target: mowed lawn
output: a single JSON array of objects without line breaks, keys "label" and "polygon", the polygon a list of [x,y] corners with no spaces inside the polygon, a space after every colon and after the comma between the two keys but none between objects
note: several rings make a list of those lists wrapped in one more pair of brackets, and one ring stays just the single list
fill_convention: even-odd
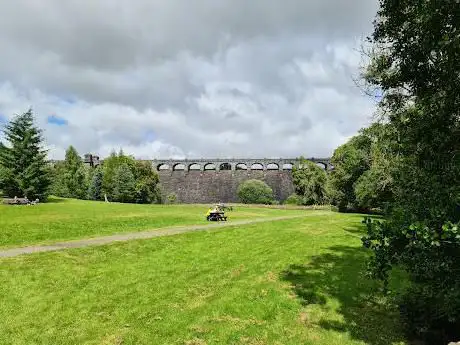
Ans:
[{"label": "mowed lawn", "polygon": [[[0,247],[11,247],[29,244],[47,243],[59,240],[66,240],[112,234],[183,225],[207,224],[205,217],[207,209],[210,205],[141,205],[97,202],[77,200],[70,200],[55,198],[52,202],[30,206],[14,206],[0,205]],[[235,207],[235,211],[228,211],[229,221],[300,214],[308,211],[274,209],[241,205]]]},{"label": "mowed lawn", "polygon": [[[160,344],[179,345],[244,344],[260,345],[341,344],[362,344],[377,345],[404,344],[397,314],[383,299],[374,298],[369,294],[377,287],[364,276],[367,253],[361,246],[361,215],[322,212],[303,218],[255,224],[103,246],[29,255],[0,260],[0,344],[30,345],[34,344],[155,345]],[[68,215],[67,224],[72,228],[72,222],[79,222],[79,217]],[[57,231],[65,229],[66,220],[62,219]],[[139,216],[137,224],[146,225],[148,221]],[[164,220],[159,224],[170,225],[172,221]],[[198,221],[190,215],[190,222]]]}]

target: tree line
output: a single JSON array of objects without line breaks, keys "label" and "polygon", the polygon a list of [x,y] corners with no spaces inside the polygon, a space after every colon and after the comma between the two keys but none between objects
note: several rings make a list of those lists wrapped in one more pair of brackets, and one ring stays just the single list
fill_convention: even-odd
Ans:
[{"label": "tree line", "polygon": [[124,154],[121,149],[119,153],[112,152],[110,156],[104,161],[104,165],[93,168],[85,165],[81,157],[74,147],[70,146],[66,151],[65,159],[53,165],[48,162],[42,132],[34,123],[34,118],[31,108],[26,112],[16,116],[4,126],[3,132],[8,145],[0,142],[0,190],[6,197],[26,197],[31,200],[38,199],[45,202],[50,194],[59,197],[92,200],[106,200],[127,203],[160,203],[164,201],[160,191],[158,174],[148,162],[139,161],[128,155]]},{"label": "tree line", "polygon": [[107,200],[116,202],[129,203],[159,203],[162,201],[159,186],[159,179],[158,175],[151,165],[147,162],[140,161],[131,156],[125,155],[121,149],[118,153],[112,152],[110,156],[104,160],[103,166],[98,166],[94,168],[85,165],[82,159],[74,147],[70,146],[66,152],[64,161],[57,162],[51,169],[52,177],[52,183],[50,187],[50,193],[60,197],[93,200]]}]

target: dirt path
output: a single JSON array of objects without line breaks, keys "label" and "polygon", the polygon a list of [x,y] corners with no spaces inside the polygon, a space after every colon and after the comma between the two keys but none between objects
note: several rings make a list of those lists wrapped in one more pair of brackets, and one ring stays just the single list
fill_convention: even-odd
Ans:
[{"label": "dirt path", "polygon": [[22,247],[0,250],[0,258],[14,257],[25,254],[31,254],[41,252],[55,251],[73,248],[80,248],[90,246],[95,246],[104,245],[116,242],[122,242],[139,239],[147,239],[156,237],[169,236],[183,233],[231,227],[242,225],[292,219],[306,217],[302,216],[289,216],[270,218],[264,218],[252,220],[246,220],[231,222],[221,222],[208,225],[195,225],[144,231],[127,233],[77,240],[58,242],[47,245],[38,245]]}]

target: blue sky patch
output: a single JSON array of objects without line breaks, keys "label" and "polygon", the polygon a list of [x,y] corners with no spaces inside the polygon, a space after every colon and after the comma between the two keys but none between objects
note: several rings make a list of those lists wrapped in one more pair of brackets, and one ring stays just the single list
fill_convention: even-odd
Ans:
[{"label": "blue sky patch", "polygon": [[68,124],[68,122],[66,119],[59,117],[55,115],[50,115],[52,116],[48,116],[47,121],[48,124],[51,124],[59,126],[64,126]]},{"label": "blue sky patch", "polygon": [[155,136],[154,132],[149,130],[144,133],[143,139],[150,142],[155,140],[156,136]]}]

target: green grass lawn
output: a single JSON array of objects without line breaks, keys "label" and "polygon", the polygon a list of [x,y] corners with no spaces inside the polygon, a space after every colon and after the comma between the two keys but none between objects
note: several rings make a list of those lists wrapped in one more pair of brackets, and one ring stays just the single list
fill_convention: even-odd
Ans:
[{"label": "green grass lawn", "polygon": [[[363,276],[367,252],[360,247],[361,216],[323,212],[303,218],[273,222],[122,243],[106,246],[29,255],[0,260],[0,344],[30,345],[37,344],[152,345],[162,344],[175,345],[248,344],[254,345],[353,344],[385,345],[403,344],[397,314],[385,301],[369,295],[377,287]],[[186,212],[190,222],[196,222],[194,212],[198,211],[201,218],[202,208],[191,207],[163,207],[131,210],[138,215],[138,224],[147,225],[150,212],[175,214],[173,210]],[[61,216],[58,228],[61,237],[66,224],[72,229],[73,223],[82,221],[68,209],[67,216]],[[39,220],[47,206],[31,209]],[[130,215],[129,207],[120,206],[119,221],[123,220],[121,210]],[[162,226],[180,223],[168,219],[156,224]],[[97,205],[100,211],[109,206]],[[262,211],[246,210],[261,215]],[[107,216],[117,212],[106,211]],[[143,211],[147,219],[140,216]]]},{"label": "green grass lawn", "polygon": [[[29,244],[45,243],[60,240],[65,240],[136,231],[182,225],[206,224],[205,214],[209,205],[142,205],[96,202],[78,200],[52,199],[49,203],[39,204],[35,206],[14,206],[0,205],[0,247],[11,247]],[[274,217],[282,215],[293,215],[308,212],[322,212],[307,210],[284,210],[250,206],[237,205],[234,211],[228,211],[229,221],[265,217]]]}]

